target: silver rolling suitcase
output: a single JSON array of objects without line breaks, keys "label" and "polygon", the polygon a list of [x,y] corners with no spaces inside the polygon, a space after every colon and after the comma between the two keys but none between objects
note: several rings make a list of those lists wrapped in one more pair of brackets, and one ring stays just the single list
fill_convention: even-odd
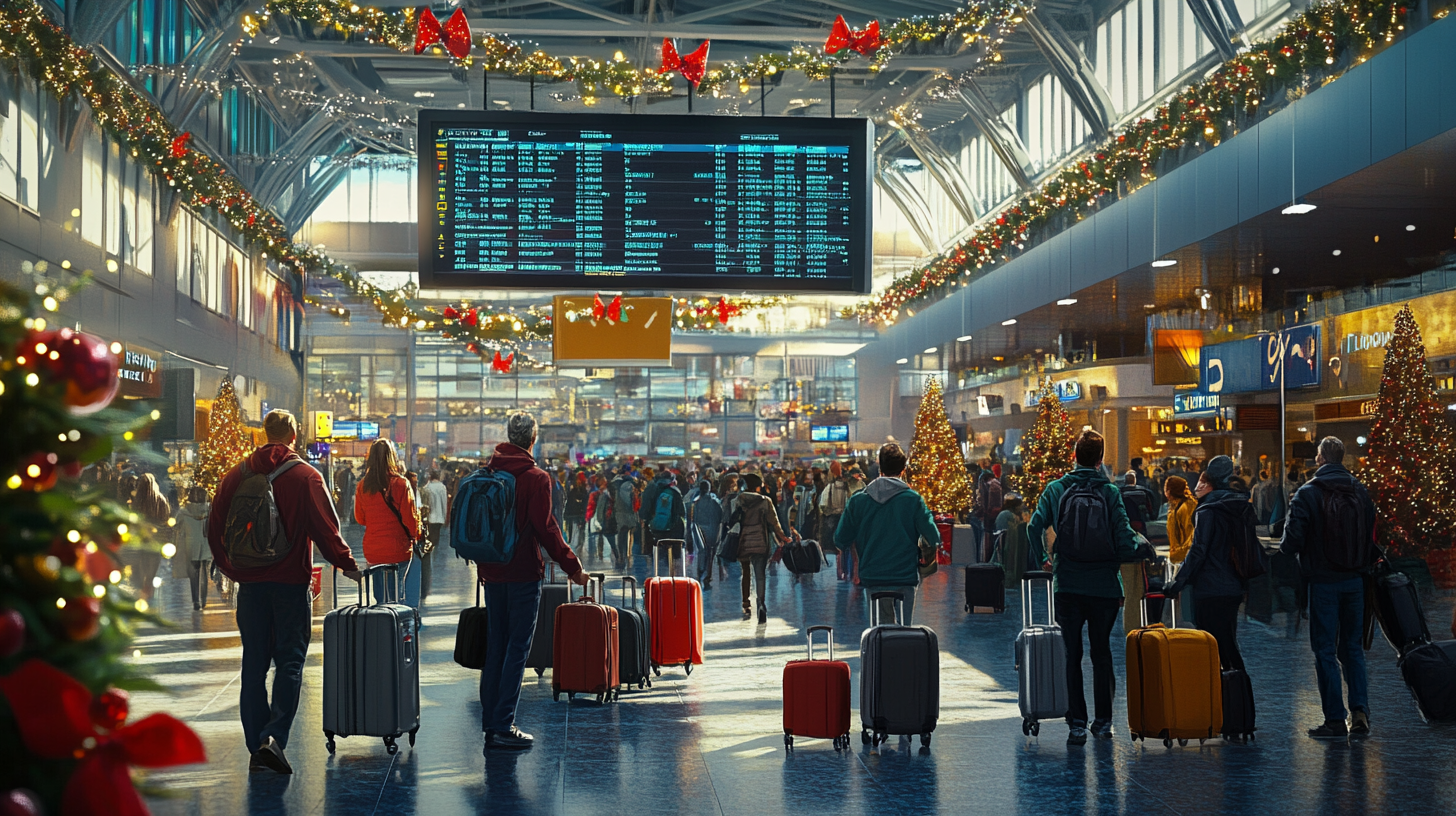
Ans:
[{"label": "silver rolling suitcase", "polygon": [[[1039,735],[1039,721],[1065,718],[1069,706],[1066,672],[1066,655],[1062,631],[1056,622],[1052,598],[1051,572],[1025,572],[1022,581],[1022,614],[1023,628],[1015,640],[1015,663],[1019,678],[1019,705],[1023,720],[1023,734]],[[1046,624],[1035,624],[1032,600],[1034,583],[1046,581],[1048,620]]]},{"label": "silver rolling suitcase", "polygon": [[[365,605],[365,584],[372,573],[387,571],[394,576],[395,598],[403,581],[395,565],[383,565],[363,570],[359,604],[334,609],[325,616],[323,630],[323,728],[330,754],[335,751],[335,737],[366,736],[383,738],[388,754],[397,753],[396,739],[407,734],[412,747],[420,726],[418,620],[415,608],[395,603]],[[337,586],[339,575],[334,571],[334,600],[337,608]]]},{"label": "silver rolling suitcase", "polygon": [[[877,744],[887,741],[890,735],[920,735],[922,745],[928,747],[939,714],[939,655],[937,634],[927,627],[901,625],[903,597],[900,593],[881,592],[870,595],[871,627],[862,634],[860,703],[863,742]],[[878,598],[896,598],[896,622],[881,626],[878,622]]]}]

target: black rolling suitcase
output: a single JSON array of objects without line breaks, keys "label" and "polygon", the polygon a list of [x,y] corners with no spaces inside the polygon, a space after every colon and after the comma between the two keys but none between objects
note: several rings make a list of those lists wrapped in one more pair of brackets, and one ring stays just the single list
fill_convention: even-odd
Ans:
[{"label": "black rolling suitcase", "polygon": [[488,617],[486,609],[481,605],[481,584],[477,576],[475,605],[462,610],[459,617],[454,650],[454,661],[463,667],[476,670],[481,670],[485,666],[488,638]]},{"label": "black rolling suitcase", "polygon": [[556,608],[569,602],[569,586],[565,583],[556,583],[555,563],[547,560],[548,577],[542,588],[536,627],[525,667],[535,670],[538,677],[543,675],[545,670],[552,667],[554,651],[554,625]]},{"label": "black rolling suitcase", "polygon": [[969,613],[1002,613],[1005,609],[1005,568],[998,563],[1006,531],[997,531],[993,537],[994,544],[988,562],[965,567],[964,573],[966,598],[965,611]]},{"label": "black rolling suitcase", "polygon": [[1367,586],[1373,590],[1375,616],[1386,639],[1401,657],[1416,646],[1429,643],[1431,639],[1415,584],[1405,573],[1393,571],[1382,563],[1372,579],[1367,579]]},{"label": "black rolling suitcase", "polygon": [[[637,580],[631,576],[622,576],[623,586],[623,605],[618,607],[618,624],[619,646],[617,653],[619,664],[619,678],[621,683],[630,689],[634,685],[639,689],[651,686],[650,634],[648,617],[637,605]],[[628,583],[633,587],[629,601],[626,590]]]},{"label": "black rolling suitcase", "polygon": [[782,560],[784,565],[792,574],[801,575],[818,573],[822,567],[825,561],[823,550],[817,541],[810,539],[801,539],[784,545]]},{"label": "black rolling suitcase", "polygon": [[1456,639],[1412,646],[1399,661],[1402,676],[1416,700],[1422,718],[1428,722],[1456,722]]},{"label": "black rolling suitcase", "polygon": [[1225,738],[1234,741],[1253,740],[1256,729],[1255,705],[1252,687],[1249,677],[1243,670],[1231,669],[1221,672],[1222,700],[1222,724],[1220,732]]},{"label": "black rolling suitcase", "polygon": [[[870,598],[871,626],[862,636],[860,705],[863,742],[878,744],[887,741],[890,735],[920,735],[922,746],[928,746],[938,719],[939,707],[939,655],[937,634],[927,627],[900,625],[904,595],[886,592],[872,594]],[[883,597],[896,598],[896,620],[893,624],[879,625],[877,600]]]},{"label": "black rolling suitcase", "polygon": [[[395,576],[396,597],[403,581],[394,565],[383,565],[363,570],[359,604],[334,609],[325,616],[323,628],[323,697],[322,724],[330,754],[335,751],[335,737],[366,736],[382,738],[390,755],[397,752],[396,740],[406,733],[412,746],[420,725],[418,620],[415,608],[393,603],[365,606],[364,584],[372,573],[387,570]],[[337,570],[334,575],[334,594],[337,607]]]}]

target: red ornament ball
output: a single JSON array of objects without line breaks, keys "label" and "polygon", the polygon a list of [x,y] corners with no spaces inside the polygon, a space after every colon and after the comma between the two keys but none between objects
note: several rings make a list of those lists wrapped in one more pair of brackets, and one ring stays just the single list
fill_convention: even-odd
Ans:
[{"label": "red ornament ball", "polygon": [[7,792],[0,797],[0,816],[43,816],[44,810],[35,794],[25,788],[18,788]]},{"label": "red ornament ball", "polygon": [[84,641],[95,637],[99,631],[100,602],[97,598],[84,596],[69,599],[60,611],[60,620],[67,636],[74,641]]},{"label": "red ornament ball", "polygon": [[61,329],[57,334],[55,351],[59,352],[58,358],[48,358],[48,366],[52,372],[64,378],[68,388],[64,401],[75,414],[89,414],[103,409],[111,402],[119,387],[117,358],[102,339],[90,334]]},{"label": "red ornament ball", "polygon": [[21,489],[39,492],[48,490],[56,484],[58,473],[58,458],[56,454],[42,451],[33,454],[22,462],[19,469],[20,483]]},{"label": "red ornament ball", "polygon": [[27,629],[24,617],[17,610],[9,609],[0,613],[0,658],[9,658],[15,655],[23,648]]},{"label": "red ornament ball", "polygon": [[102,729],[109,731],[114,730],[125,722],[129,714],[129,696],[124,690],[111,688],[94,698],[89,706],[89,715],[93,724]]}]

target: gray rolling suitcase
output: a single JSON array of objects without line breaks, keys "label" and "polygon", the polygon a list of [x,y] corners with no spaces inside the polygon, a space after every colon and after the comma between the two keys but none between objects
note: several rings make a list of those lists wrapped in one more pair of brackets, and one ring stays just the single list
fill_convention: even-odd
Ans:
[{"label": "gray rolling suitcase", "polygon": [[[883,592],[870,595],[871,627],[862,635],[860,704],[863,743],[877,745],[888,740],[890,735],[920,735],[922,745],[928,747],[939,714],[939,655],[937,634],[927,627],[902,625],[903,594]],[[885,597],[897,599],[895,624],[879,625],[877,600]]]},{"label": "gray rolling suitcase", "polygon": [[[335,737],[363,736],[382,737],[389,754],[397,753],[396,739],[407,734],[413,747],[420,722],[418,620],[415,608],[395,603],[365,605],[365,584],[371,574],[385,570],[394,575],[395,598],[404,579],[398,575],[397,565],[382,565],[364,570],[359,603],[330,611],[323,621],[323,700],[322,723],[329,753],[335,752]],[[337,608],[338,571],[334,571],[334,601]]]},{"label": "gray rolling suitcase", "polygon": [[556,582],[555,564],[547,558],[548,577],[541,590],[541,596],[535,631],[527,658],[526,667],[535,670],[538,677],[544,675],[545,670],[552,667],[554,651],[554,625],[556,608],[569,602],[569,584]]},{"label": "gray rolling suitcase", "polygon": [[[1069,705],[1066,672],[1066,655],[1062,632],[1055,619],[1051,587],[1052,573],[1034,571],[1024,573],[1022,581],[1022,616],[1023,628],[1015,640],[1015,663],[1019,678],[1019,705],[1023,720],[1023,734],[1039,735],[1039,721],[1065,718]],[[1048,620],[1046,624],[1035,624],[1032,602],[1033,588],[1037,581],[1046,581]]]}]

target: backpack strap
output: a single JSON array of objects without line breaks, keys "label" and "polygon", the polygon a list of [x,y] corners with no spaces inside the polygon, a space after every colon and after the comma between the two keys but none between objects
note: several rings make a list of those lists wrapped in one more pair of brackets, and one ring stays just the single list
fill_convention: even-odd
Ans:
[{"label": "backpack strap", "polygon": [[[284,461],[280,466],[270,473],[267,477],[270,484],[285,472],[297,465],[302,463],[301,459],[295,456]],[[252,475],[244,462],[243,468],[249,471],[249,475]]]},{"label": "backpack strap", "polygon": [[382,493],[383,499],[386,505],[394,515],[405,533],[408,540],[413,544],[416,539],[416,535],[410,531],[408,527],[403,520],[400,510],[396,507],[390,494],[390,486],[387,484],[385,489]]}]

